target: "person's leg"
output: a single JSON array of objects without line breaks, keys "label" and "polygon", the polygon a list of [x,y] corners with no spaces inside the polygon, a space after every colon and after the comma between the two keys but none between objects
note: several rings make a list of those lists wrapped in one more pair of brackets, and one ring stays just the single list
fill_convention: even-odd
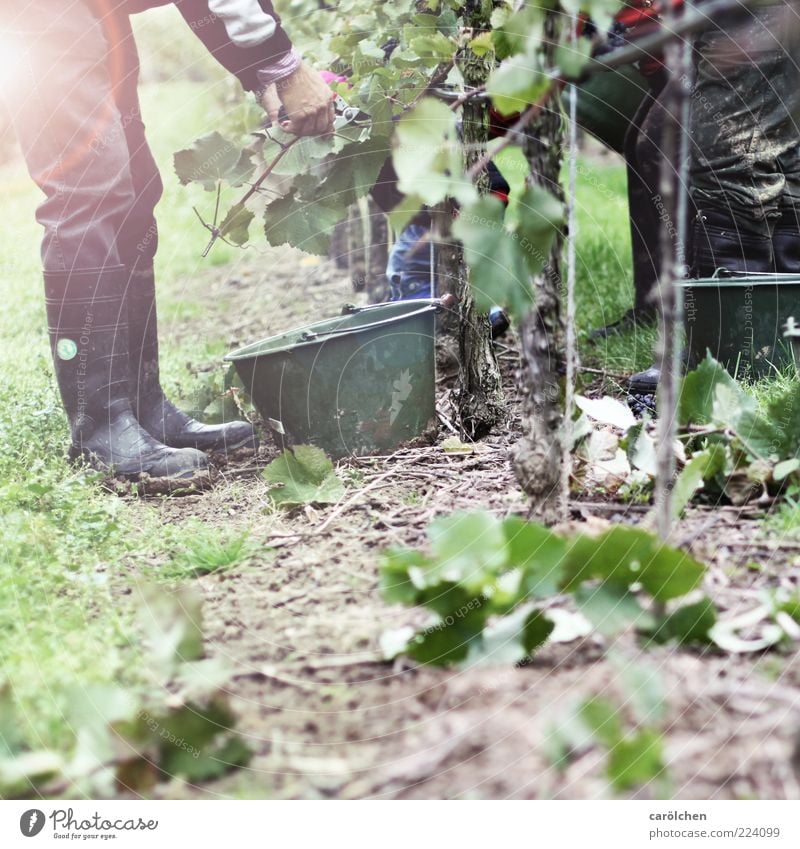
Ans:
[{"label": "person's leg", "polygon": [[431,250],[430,221],[412,222],[398,235],[389,255],[386,272],[390,288],[390,300],[394,301],[435,297],[435,286]]},{"label": "person's leg", "polygon": [[745,21],[732,24],[724,17],[717,27],[699,37],[697,44],[697,80],[692,106],[691,126],[693,139],[691,178],[693,198],[698,211],[693,230],[693,276],[707,276],[722,267],[734,272],[772,271],[772,231],[781,214],[788,180],[780,163],[798,147],[797,126],[792,117],[800,105],[800,73],[790,44],[797,39],[795,10],[786,2],[747,11]]},{"label": "person's leg", "polygon": [[160,383],[158,328],[154,263],[158,242],[158,230],[154,209],[161,197],[163,188],[158,168],[146,138],[138,94],[139,68],[138,53],[128,17],[116,15],[103,20],[110,48],[112,66],[117,69],[113,83],[113,97],[122,119],[123,137],[127,146],[133,192],[133,200],[117,235],[117,251],[127,271],[126,306],[130,343],[130,397],[137,419],[150,434],[166,445],[176,448],[192,448],[212,452],[225,452],[246,447],[256,449],[257,441],[252,424],[236,421],[218,425],[206,425],[193,419],[166,399]]},{"label": "person's leg", "polygon": [[794,144],[779,156],[778,165],[785,179],[785,185],[780,204],[780,215],[773,228],[772,238],[773,258],[776,272],[800,274],[800,91],[800,81],[797,69],[800,65],[800,18],[795,18],[785,27],[782,44],[789,60],[783,70],[790,78],[781,82],[779,87],[792,89],[792,96],[784,100],[785,114],[784,119],[786,130],[794,139]]},{"label": "person's leg", "polygon": [[627,190],[631,239],[634,294],[634,305],[617,321],[593,331],[589,338],[596,340],[605,338],[611,334],[635,328],[637,323],[652,321],[655,316],[655,307],[652,298],[660,271],[660,235],[661,223],[655,203],[658,193],[660,154],[660,140],[663,123],[660,110],[656,109],[658,98],[667,82],[667,74],[663,71],[651,80],[652,87],[640,105],[625,136],[624,149],[627,177]]},{"label": "person's leg", "polygon": [[[733,273],[762,273],[773,271],[773,230],[781,216],[787,193],[787,178],[780,164],[797,149],[797,124],[786,116],[797,115],[800,104],[800,75],[794,51],[786,48],[796,37],[795,17],[788,3],[752,8],[742,19],[723,17],[696,40],[696,81],[692,99],[690,123],[692,150],[690,181],[694,219],[691,232],[690,269],[693,277],[707,277],[723,269]],[[647,394],[655,391],[660,372],[655,367],[631,376],[629,387],[632,394]]]},{"label": "person's leg", "polygon": [[661,140],[664,122],[664,110],[658,106],[658,99],[667,84],[666,72],[653,81],[653,87],[637,113],[634,123],[626,136],[625,154],[627,170],[634,286],[634,311],[643,317],[654,316],[653,292],[659,278],[661,263],[660,239],[662,223],[654,202],[659,193],[661,154]]},{"label": "person's leg", "polygon": [[70,454],[126,476],[187,477],[206,467],[206,459],[200,452],[171,450],[151,437],[136,421],[128,396],[128,338],[124,301],[126,274],[116,242],[134,196],[121,118],[112,95],[113,74],[105,34],[88,4],[72,0],[21,0],[10,4],[8,26],[22,48],[15,85],[5,98],[30,172],[46,196],[36,214],[45,231],[42,248],[48,320],[56,375],[71,429],[72,443]]}]

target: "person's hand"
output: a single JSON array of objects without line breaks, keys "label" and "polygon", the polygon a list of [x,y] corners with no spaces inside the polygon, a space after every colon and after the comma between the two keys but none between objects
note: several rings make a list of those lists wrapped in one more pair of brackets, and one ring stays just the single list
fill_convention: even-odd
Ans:
[{"label": "person's hand", "polygon": [[[262,104],[273,124],[291,133],[301,136],[312,136],[325,135],[332,132],[335,114],[332,91],[323,80],[320,74],[302,62],[296,71],[276,84],[267,87],[262,97]],[[279,116],[282,105],[285,113],[282,120]]]}]

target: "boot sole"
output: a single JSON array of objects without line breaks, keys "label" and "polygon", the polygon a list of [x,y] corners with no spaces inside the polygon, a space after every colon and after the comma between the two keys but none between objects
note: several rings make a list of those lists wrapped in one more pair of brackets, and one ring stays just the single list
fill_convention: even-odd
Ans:
[{"label": "boot sole", "polygon": [[68,460],[75,465],[82,464],[87,466],[93,470],[109,476],[111,479],[127,481],[134,484],[156,481],[169,482],[173,481],[180,484],[190,483],[196,480],[211,479],[211,470],[210,466],[188,470],[180,474],[156,476],[144,471],[124,472],[104,462],[90,452],[82,451],[74,446],[71,446],[68,453]]}]

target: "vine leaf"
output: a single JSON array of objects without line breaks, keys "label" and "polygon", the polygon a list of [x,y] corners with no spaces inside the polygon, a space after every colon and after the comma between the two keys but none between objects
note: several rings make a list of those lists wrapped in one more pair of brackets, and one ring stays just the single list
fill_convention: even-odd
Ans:
[{"label": "vine leaf", "polygon": [[617,790],[627,790],[647,782],[657,777],[664,771],[663,740],[659,733],[650,729],[643,729],[637,733],[621,740],[610,750],[606,769],[608,777]]},{"label": "vine leaf", "polygon": [[697,602],[682,606],[664,617],[652,634],[652,640],[662,643],[675,639],[679,644],[702,643],[708,644],[711,640],[709,633],[717,622],[717,613],[714,604],[707,596]]},{"label": "vine leaf", "polygon": [[600,634],[606,637],[614,637],[634,624],[640,629],[653,622],[651,615],[645,612],[637,599],[630,591],[604,583],[594,587],[583,586],[578,589],[575,595],[576,602],[580,611]]},{"label": "vine leaf", "polygon": [[411,39],[408,46],[423,59],[441,62],[451,59],[456,50],[456,46],[454,42],[442,33],[435,30],[429,34],[419,35]]},{"label": "vine leaf", "polygon": [[615,526],[599,536],[578,535],[568,550],[565,560],[563,589],[573,591],[586,580],[600,579],[615,587],[624,589],[638,582],[646,592],[657,601],[666,601],[684,595],[697,587],[703,578],[705,567],[683,551],[660,543],[653,535],[641,529]]},{"label": "vine leaf", "polygon": [[548,260],[551,247],[560,227],[564,221],[564,206],[551,192],[537,185],[530,185],[519,197],[519,224],[516,229],[520,236],[520,244],[524,252],[529,271],[534,275],[540,273]]},{"label": "vine leaf", "polygon": [[350,143],[344,146],[330,165],[327,174],[319,187],[317,195],[327,200],[335,201],[341,206],[348,206],[372,189],[391,151],[389,141],[386,137],[377,136],[366,141]]},{"label": "vine leaf", "polygon": [[519,237],[515,232],[507,228],[504,222],[504,207],[500,200],[492,196],[483,196],[471,206],[464,208],[453,225],[453,233],[464,245],[465,258],[470,270],[470,283],[478,311],[488,311],[495,303],[503,306],[516,318],[525,314],[534,297],[524,253],[519,244]]},{"label": "vine leaf", "polygon": [[686,375],[682,384],[680,400],[680,420],[682,424],[712,425],[732,431],[745,450],[752,458],[765,460],[771,457],[779,457],[796,446],[796,440],[787,440],[787,430],[783,422],[798,422],[799,397],[796,392],[787,396],[770,406],[768,419],[758,413],[755,399],[746,393],[740,384],[709,354],[698,368]]},{"label": "vine leaf", "polygon": [[393,163],[398,176],[398,190],[407,195],[415,195],[425,204],[432,206],[450,197],[465,203],[475,199],[476,191],[471,182],[463,176],[461,145],[457,136],[455,113],[445,104],[432,98],[424,98],[404,115],[397,125],[393,155]]},{"label": "vine leaf", "polygon": [[227,139],[215,131],[196,140],[190,148],[179,151],[174,154],[174,167],[181,184],[186,185],[193,182],[199,183],[208,191],[216,190],[219,180],[224,180],[234,187],[241,186],[252,177],[255,167],[251,160],[253,153],[250,149],[242,150],[241,146]]},{"label": "vine leaf", "polygon": [[638,423],[628,406],[616,399],[606,396],[601,398],[591,399],[578,394],[575,399],[576,406],[590,418],[603,424],[611,425],[626,431]]},{"label": "vine leaf", "polygon": [[297,445],[292,450],[287,450],[263,470],[263,477],[270,483],[277,486],[268,493],[272,500],[280,506],[287,507],[316,503],[333,503],[339,501],[344,494],[344,484],[335,474],[333,464],[322,449],[309,445]]},{"label": "vine leaf", "polygon": [[316,200],[306,198],[298,192],[276,200],[267,206],[265,212],[265,233],[267,241],[275,247],[287,243],[311,254],[326,255],[329,249],[331,235],[334,227],[347,214],[347,206],[342,205],[336,197]]},{"label": "vine leaf", "polygon": [[249,228],[254,218],[254,213],[248,209],[244,204],[240,202],[231,207],[228,211],[219,227],[220,236],[225,238],[237,246],[242,246],[249,240]]},{"label": "vine leaf", "polygon": [[541,187],[531,186],[524,190],[518,202],[520,213],[518,222],[508,225],[505,220],[505,207],[499,199],[489,195],[480,196],[475,202],[465,205],[458,219],[454,222],[453,231],[463,244],[467,263],[470,269],[470,282],[478,309],[488,311],[495,303],[504,306],[515,317],[522,317],[534,298],[530,277],[540,273],[546,262],[560,223],[563,219],[563,206],[551,193]]},{"label": "vine leaf", "polygon": [[698,452],[686,464],[675,482],[671,495],[673,512],[676,516],[681,514],[696,492],[703,487],[705,481],[724,471],[727,455],[725,448],[719,444],[712,444],[706,451]]},{"label": "vine leaf", "polygon": [[524,54],[508,58],[491,74],[487,82],[487,91],[495,107],[502,115],[507,116],[521,112],[531,104],[537,102],[547,90],[552,79],[538,67],[540,61],[535,57]]}]

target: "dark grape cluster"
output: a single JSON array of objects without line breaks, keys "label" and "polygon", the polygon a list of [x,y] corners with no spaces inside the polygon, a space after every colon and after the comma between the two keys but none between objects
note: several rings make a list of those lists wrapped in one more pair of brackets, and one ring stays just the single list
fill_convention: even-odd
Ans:
[{"label": "dark grape cluster", "polygon": [[656,396],[653,394],[634,394],[632,393],[627,396],[627,402],[630,409],[637,418],[641,418],[646,413],[653,417],[656,411]]}]

